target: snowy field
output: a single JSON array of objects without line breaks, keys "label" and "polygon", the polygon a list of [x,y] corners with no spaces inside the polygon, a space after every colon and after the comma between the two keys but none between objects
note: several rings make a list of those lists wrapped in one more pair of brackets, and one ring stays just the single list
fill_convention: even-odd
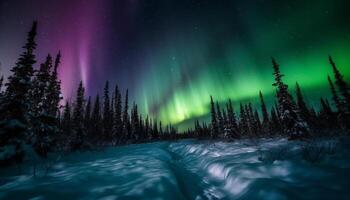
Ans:
[{"label": "snowy field", "polygon": [[313,142],[307,145],[303,142],[291,142],[283,139],[263,139],[256,141],[243,140],[231,143],[190,140],[133,145],[107,149],[103,151],[93,152],[74,153],[67,156],[53,156],[52,161],[35,165],[31,162],[27,162],[20,167],[14,167],[10,169],[0,169],[0,199],[116,199],[227,199],[350,199],[350,144],[348,139],[338,139]]}]

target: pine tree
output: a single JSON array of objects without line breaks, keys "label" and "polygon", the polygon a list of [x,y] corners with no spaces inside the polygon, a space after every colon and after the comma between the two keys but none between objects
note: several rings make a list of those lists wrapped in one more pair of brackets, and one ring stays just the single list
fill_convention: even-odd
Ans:
[{"label": "pine tree", "polygon": [[219,128],[218,124],[217,117],[215,109],[215,104],[214,104],[212,96],[210,96],[211,100],[211,138],[214,139],[218,137],[219,133]]},{"label": "pine tree", "polygon": [[216,104],[216,108],[217,106],[216,113],[218,122],[219,138],[222,134],[223,136],[224,130],[224,123],[225,125],[221,111],[220,106],[217,100]]},{"label": "pine tree", "polygon": [[104,94],[103,113],[103,138],[105,142],[109,142],[112,138],[112,132],[111,115],[110,106],[109,87],[109,83],[110,82],[106,81],[104,89]]},{"label": "pine tree", "polygon": [[247,115],[246,111],[242,103],[240,103],[240,120],[239,124],[240,134],[244,136],[248,136],[249,132],[248,122]]},{"label": "pine tree", "polygon": [[146,139],[146,140],[150,138],[150,126],[149,117],[147,114],[145,121],[145,126],[144,139]]},{"label": "pine tree", "polygon": [[249,134],[250,137],[257,135],[256,130],[257,127],[256,127],[254,115],[251,102],[249,102],[249,103],[245,105],[245,110],[247,111],[245,111],[247,115],[248,126]]},{"label": "pine tree", "polygon": [[84,123],[83,125],[84,119],[84,95],[85,89],[84,89],[82,81],[81,80],[78,88],[73,114],[73,126],[74,134],[71,143],[72,150],[77,150],[83,148],[85,140],[85,136]]},{"label": "pine tree", "polygon": [[60,146],[64,149],[70,148],[66,145],[68,144],[72,141],[69,140],[72,139],[72,125],[71,112],[71,108],[69,102],[67,101],[64,107],[63,114],[63,116],[60,129],[61,129],[61,136],[59,139],[60,143],[61,142]]},{"label": "pine tree", "polygon": [[224,138],[228,138],[229,132],[228,126],[228,122],[227,115],[225,109],[222,109],[223,126],[223,134]]},{"label": "pine tree", "polygon": [[339,114],[344,115],[343,105],[342,105],[339,97],[332,81],[330,77],[331,76],[328,76],[328,80],[330,87],[330,88],[332,95],[332,99],[336,108],[337,108],[338,113],[341,113]]},{"label": "pine tree", "polygon": [[118,87],[116,84],[115,90],[114,107],[114,115],[113,120],[114,118],[113,127],[113,134],[115,142],[116,143],[118,143],[120,139],[122,132],[123,128],[122,117],[122,108],[121,95]]},{"label": "pine tree", "polygon": [[93,122],[92,120],[91,122],[91,96],[89,96],[85,109],[84,120],[84,129],[85,129],[88,136],[90,135],[91,127],[91,126]]},{"label": "pine tree", "polygon": [[0,166],[14,162],[21,162],[24,156],[23,144],[29,137],[29,111],[31,103],[31,98],[30,100],[28,91],[30,91],[32,87],[33,65],[36,62],[34,52],[36,48],[35,37],[36,37],[37,23],[34,22],[31,29],[28,33],[27,37],[27,41],[23,48],[24,51],[18,60],[16,64],[11,70],[12,74],[8,79],[6,90],[0,106],[0,154],[6,154],[0,161]]},{"label": "pine tree", "polygon": [[300,115],[302,119],[303,120],[310,124],[311,124],[311,117],[310,112],[304,100],[299,84],[296,81],[296,91],[297,103],[297,107],[300,112]]},{"label": "pine tree", "polygon": [[228,123],[228,137],[229,139],[238,138],[239,136],[239,132],[236,117],[235,113],[233,108],[231,99],[229,99],[227,106],[226,104]]},{"label": "pine tree", "polygon": [[89,136],[88,136],[91,143],[97,145],[95,144],[99,144],[101,142],[101,138],[99,137],[101,134],[102,126],[101,117],[100,100],[99,95],[96,95],[94,103],[93,110],[91,116],[91,120],[93,123],[91,128],[91,132],[89,132]]},{"label": "pine tree", "polygon": [[320,101],[321,108],[320,109],[319,117],[320,121],[319,122],[319,126],[320,130],[326,129],[327,131],[334,130],[337,126],[338,124],[337,119],[335,114],[332,110],[330,105],[329,105],[328,101],[321,98]]},{"label": "pine tree", "polygon": [[343,76],[337,68],[331,56],[329,56],[329,61],[332,67],[334,75],[335,80],[335,84],[336,84],[342,97],[342,100],[346,109],[346,114],[350,114],[350,89]]},{"label": "pine tree", "polygon": [[298,111],[292,98],[288,91],[288,87],[282,80],[283,74],[281,74],[279,66],[276,61],[272,57],[272,62],[274,71],[275,83],[273,84],[277,89],[278,110],[280,111],[281,115],[281,120],[284,133],[288,135],[290,139],[295,139],[302,138],[308,136],[308,127],[307,122],[303,121],[300,117]]},{"label": "pine tree", "polygon": [[52,58],[50,54],[49,54],[46,59],[45,63],[41,64],[39,71],[35,75],[33,82],[33,87],[31,90],[30,95],[33,103],[31,107],[32,114],[31,121],[32,128],[33,132],[32,137],[32,143],[33,147],[38,154],[43,157],[46,157],[48,152],[52,150],[53,141],[59,131],[57,125],[58,120],[57,117],[57,113],[52,113],[51,110],[51,90],[50,86],[51,80],[51,74],[50,74],[52,67]]},{"label": "pine tree", "polygon": [[60,87],[61,82],[58,77],[58,68],[61,61],[60,62],[61,57],[61,53],[59,52],[56,57],[55,62],[53,67],[53,71],[51,75],[48,88],[49,92],[48,96],[49,106],[49,111],[50,115],[55,116],[57,117],[60,107],[60,101],[62,100],[61,91],[61,85]]},{"label": "pine tree", "polygon": [[126,140],[129,139],[128,125],[129,121],[128,108],[128,90],[126,90],[125,100],[124,104],[123,119],[123,127],[122,136],[122,140]]},{"label": "pine tree", "polygon": [[134,141],[138,141],[140,139],[139,132],[139,118],[137,108],[137,106],[134,101],[133,106],[133,107],[131,111],[131,139]]},{"label": "pine tree", "polygon": [[158,124],[156,119],[155,121],[154,119],[153,124],[152,139],[155,140],[159,139]]},{"label": "pine tree", "polygon": [[262,116],[261,131],[264,134],[270,134],[270,121],[266,106],[263,96],[262,92],[260,91],[259,90],[260,103]]},{"label": "pine tree", "polygon": [[255,108],[254,115],[254,121],[255,133],[259,136],[261,136],[262,130],[262,126],[259,116],[258,112]]},{"label": "pine tree", "polygon": [[277,108],[276,110],[273,106],[271,109],[271,116],[270,127],[272,134],[276,134],[281,135],[281,127],[279,118],[276,112]]}]

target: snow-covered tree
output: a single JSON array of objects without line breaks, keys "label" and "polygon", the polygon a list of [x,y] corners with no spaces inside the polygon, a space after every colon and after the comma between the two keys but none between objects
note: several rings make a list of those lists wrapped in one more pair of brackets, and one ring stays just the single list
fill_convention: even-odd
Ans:
[{"label": "snow-covered tree", "polygon": [[245,107],[241,102],[240,105],[240,116],[239,127],[240,133],[243,137],[247,137],[249,133],[248,120],[248,119]]},{"label": "snow-covered tree", "polygon": [[229,99],[227,105],[226,103],[227,114],[227,118],[228,124],[227,126],[228,138],[232,139],[233,138],[238,138],[239,136],[239,132],[237,122],[236,115],[234,109],[232,105],[232,103],[231,99]]},{"label": "snow-covered tree", "polygon": [[23,47],[24,51],[21,55],[16,64],[11,70],[12,74],[8,78],[7,87],[4,95],[1,99],[0,108],[0,165],[8,164],[22,160],[24,156],[23,145],[24,141],[29,139],[30,134],[30,111],[31,100],[29,97],[29,92],[32,87],[33,66],[36,62],[34,52],[36,45],[35,39],[37,32],[37,22],[34,22],[31,29],[28,33],[26,43]]},{"label": "snow-covered tree", "polygon": [[[52,113],[52,98],[50,95],[52,94],[51,75],[50,73],[53,66],[52,63],[52,58],[49,54],[46,59],[45,63],[41,64],[39,70],[35,74],[33,81],[33,86],[30,92],[30,96],[32,101],[31,112],[32,114],[31,119],[31,123],[33,132],[31,138],[33,147],[38,154],[43,157],[46,157],[48,152],[52,150],[53,144],[54,139],[59,131],[57,124],[57,113]],[[58,108],[55,109],[58,110]]]},{"label": "snow-covered tree", "polygon": [[290,139],[296,139],[305,137],[309,135],[309,130],[307,122],[302,120],[300,116],[299,117],[299,112],[294,102],[292,97],[288,91],[288,87],[282,80],[283,74],[281,74],[279,66],[273,57],[272,61],[274,72],[273,74],[276,82],[272,85],[277,88],[278,109],[281,115],[281,123],[283,128],[283,132],[288,135]]}]

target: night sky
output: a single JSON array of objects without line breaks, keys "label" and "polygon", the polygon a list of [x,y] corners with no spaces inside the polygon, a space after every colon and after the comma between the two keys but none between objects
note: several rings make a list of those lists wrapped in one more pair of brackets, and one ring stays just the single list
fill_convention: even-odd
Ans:
[{"label": "night sky", "polygon": [[184,128],[196,118],[204,119],[208,116],[210,95],[223,104],[229,97],[237,104],[251,100],[256,103],[259,89],[264,93],[270,106],[273,102],[273,81],[270,57],[274,56],[281,65],[281,71],[286,75],[285,79],[293,92],[296,80],[300,84],[308,101],[312,106],[322,96],[329,95],[326,76],[331,72],[326,58],[331,54],[347,79],[350,80],[350,2],[337,0],[320,0],[316,1],[299,0],[289,1],[255,0],[211,0],[81,0],[0,0],[0,51],[1,73],[7,76],[10,68],[14,65],[25,41],[25,34],[29,29],[33,20],[38,20],[38,61],[42,62],[48,53],[54,54],[62,50],[62,65],[59,71],[65,99],[72,99],[79,81],[83,80],[89,96],[102,91],[105,81],[109,80],[113,86],[116,82],[124,92],[129,87],[130,97],[138,103],[142,113],[147,113],[166,123],[177,124]]}]

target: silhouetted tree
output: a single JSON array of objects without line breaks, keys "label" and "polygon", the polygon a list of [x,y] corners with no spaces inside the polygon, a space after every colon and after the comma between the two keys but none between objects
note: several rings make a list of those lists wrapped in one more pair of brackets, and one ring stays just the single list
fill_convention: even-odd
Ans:
[{"label": "silhouetted tree", "polygon": [[220,134],[217,136],[222,136],[224,132],[224,127],[225,123],[221,112],[220,106],[218,102],[216,102],[216,112],[218,124],[218,132],[219,130],[218,134]]},{"label": "silhouetted tree", "polygon": [[122,113],[122,108],[121,95],[118,86],[116,85],[115,90],[114,111],[113,134],[115,142],[116,143],[118,143],[121,136],[123,130]]},{"label": "silhouetted tree", "polygon": [[71,147],[69,145],[69,144],[73,138],[72,135],[72,124],[71,111],[71,107],[68,101],[67,101],[64,107],[63,114],[63,116],[60,129],[61,129],[61,134],[59,138],[60,143],[60,148],[66,150]]},{"label": "silhouetted tree", "polygon": [[128,125],[129,121],[128,108],[128,90],[126,90],[125,100],[124,104],[123,119],[123,124],[122,139],[125,140],[129,139]]},{"label": "silhouetted tree", "polygon": [[241,102],[240,105],[240,119],[239,124],[240,134],[245,137],[247,137],[249,133],[248,119],[247,114],[245,108]]},{"label": "silhouetted tree", "polygon": [[260,90],[259,92],[260,104],[261,108],[262,118],[261,129],[262,127],[261,132],[264,134],[270,134],[270,122],[269,117],[266,106],[263,96],[262,92]]},{"label": "silhouetted tree", "polygon": [[304,100],[299,84],[296,81],[296,93],[297,103],[297,107],[300,113],[301,118],[309,124],[311,124],[312,121],[311,120],[310,111],[307,106]]},{"label": "silhouetted tree", "polygon": [[109,87],[109,83],[110,82],[106,81],[104,89],[104,93],[103,114],[103,132],[104,142],[110,142],[112,138],[112,130],[111,111],[110,106]]},{"label": "silhouetted tree", "polygon": [[84,124],[83,125],[84,119],[84,95],[85,89],[84,89],[82,81],[80,81],[79,86],[77,92],[74,109],[73,114],[73,126],[74,134],[73,138],[71,142],[72,144],[71,146],[73,151],[76,150],[83,148],[84,144],[85,135]]},{"label": "silhouetted tree", "polygon": [[28,33],[26,43],[23,47],[24,51],[18,60],[15,66],[11,69],[12,75],[8,77],[8,81],[5,85],[7,86],[5,96],[1,98],[0,109],[0,152],[9,152],[0,161],[0,165],[10,164],[14,162],[21,162],[24,156],[23,143],[30,137],[29,130],[30,126],[29,122],[30,106],[29,92],[32,88],[33,64],[36,62],[34,53],[33,53],[36,48],[35,38],[37,33],[37,22],[34,22],[31,29]]},{"label": "silhouetted tree", "polygon": [[291,96],[288,91],[288,86],[282,82],[282,78],[284,75],[280,73],[280,68],[276,61],[272,57],[272,62],[274,71],[275,83],[273,84],[277,89],[278,110],[281,114],[281,122],[283,129],[284,133],[288,135],[290,139],[296,139],[305,137],[309,135],[308,126],[306,122],[301,120],[300,116]]},{"label": "silhouetted tree", "polygon": [[226,104],[228,123],[228,138],[232,139],[233,138],[238,138],[239,136],[239,132],[236,117],[232,104],[231,99],[229,99],[227,106]]},{"label": "silhouetted tree", "polygon": [[91,131],[89,131],[89,137],[90,143],[95,144],[101,144],[102,142],[102,138],[100,138],[101,132],[103,128],[101,116],[101,108],[99,95],[96,95],[94,103],[93,110],[91,116],[91,121],[93,122],[91,125]]},{"label": "silhouetted tree", "polygon": [[210,96],[211,100],[211,138],[213,139],[217,138],[219,134],[219,130],[217,118],[216,112],[215,110],[215,106],[212,96]]},{"label": "silhouetted tree", "polygon": [[[48,152],[52,150],[53,145],[53,141],[59,131],[57,124],[57,113],[52,113],[52,100],[51,95],[52,91],[51,84],[51,75],[50,73],[53,66],[52,63],[52,58],[49,54],[46,59],[45,63],[41,64],[38,72],[36,73],[34,78],[32,82],[33,87],[30,91],[30,97],[32,102],[31,109],[31,123],[33,132],[31,138],[33,147],[38,154],[43,157],[46,157]],[[58,108],[55,109],[58,110]]]},{"label": "silhouetted tree", "polygon": [[344,105],[347,110],[345,111],[348,113],[350,113],[350,89],[343,76],[337,68],[331,56],[329,56],[329,61],[332,67],[334,75],[335,80],[335,84],[336,84],[342,97],[342,101],[344,102]]}]

